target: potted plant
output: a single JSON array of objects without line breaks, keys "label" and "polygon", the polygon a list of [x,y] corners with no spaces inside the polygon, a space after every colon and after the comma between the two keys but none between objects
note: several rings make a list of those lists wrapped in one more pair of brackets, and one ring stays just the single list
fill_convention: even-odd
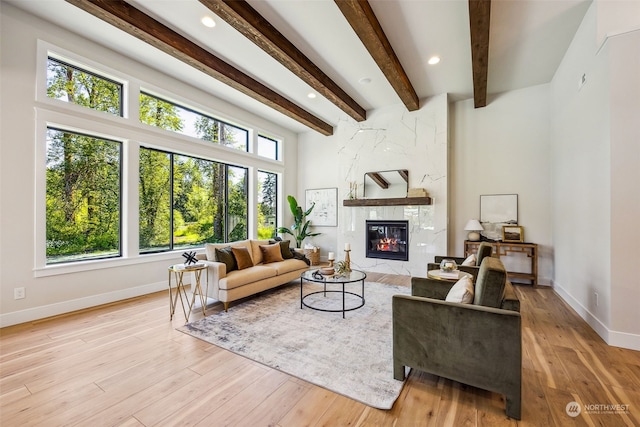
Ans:
[{"label": "potted plant", "polygon": [[312,237],[322,233],[308,233],[308,229],[311,225],[311,221],[306,219],[313,209],[315,205],[314,202],[307,211],[303,211],[301,206],[299,206],[297,201],[293,196],[289,195],[287,198],[290,208],[294,218],[294,223],[291,227],[291,229],[284,227],[278,227],[277,232],[291,235],[296,239],[296,248],[301,248],[302,243],[306,237]]}]

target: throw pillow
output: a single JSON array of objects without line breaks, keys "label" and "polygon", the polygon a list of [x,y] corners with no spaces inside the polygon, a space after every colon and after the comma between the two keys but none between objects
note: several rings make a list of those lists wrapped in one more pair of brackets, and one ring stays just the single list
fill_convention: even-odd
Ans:
[{"label": "throw pillow", "polygon": [[290,248],[290,243],[288,240],[279,242],[281,252],[283,259],[292,259],[294,256]]},{"label": "throw pillow", "polygon": [[231,247],[234,256],[237,264],[238,270],[241,270],[253,266],[253,262],[250,253],[246,247]]},{"label": "throw pillow", "polygon": [[259,246],[263,256],[263,261],[265,264],[275,262],[282,261],[284,260],[281,252],[281,248],[279,243],[276,243],[268,245],[261,245]]},{"label": "throw pillow", "polygon": [[445,301],[450,302],[462,303],[467,304],[472,303],[474,299],[474,289],[472,280],[470,276],[466,276],[459,280],[458,280],[450,290],[445,299]]},{"label": "throw pillow", "polygon": [[226,266],[226,272],[228,273],[234,270],[237,270],[238,268],[235,257],[230,246],[220,249],[215,249],[216,260],[225,264]]},{"label": "throw pillow", "polygon": [[466,266],[476,266],[476,256],[475,254],[471,254],[463,261],[461,265]]},{"label": "throw pillow", "polygon": [[275,238],[277,239],[271,240],[270,239],[269,244],[279,243],[280,244],[280,248],[283,259],[290,259],[294,258],[294,255],[291,250],[290,245],[290,241],[286,240],[287,241],[284,241],[278,237]]}]

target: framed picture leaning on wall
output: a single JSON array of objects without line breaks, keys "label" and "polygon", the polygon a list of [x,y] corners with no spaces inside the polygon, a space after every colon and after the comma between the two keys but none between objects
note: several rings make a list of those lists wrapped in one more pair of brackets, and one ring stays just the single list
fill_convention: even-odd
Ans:
[{"label": "framed picture leaning on wall", "polygon": [[337,226],[337,193],[338,195],[337,188],[323,188],[319,189],[309,189],[305,191],[305,210],[308,210],[315,201],[315,206],[311,213],[307,217],[311,222],[311,226]]}]

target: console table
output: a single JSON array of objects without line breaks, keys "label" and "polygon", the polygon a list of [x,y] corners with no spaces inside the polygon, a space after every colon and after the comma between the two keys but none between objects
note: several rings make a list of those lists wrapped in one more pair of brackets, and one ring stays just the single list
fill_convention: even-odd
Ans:
[{"label": "console table", "polygon": [[[513,254],[524,254],[530,259],[531,267],[531,273],[513,272],[507,271],[509,278],[530,280],[533,286],[537,287],[537,244],[531,243],[505,242],[496,241],[491,242],[493,249],[492,256],[499,258]],[[464,243],[464,247],[465,257],[466,257],[473,253],[477,253],[478,248],[481,242],[479,241],[470,241],[466,240]]]}]

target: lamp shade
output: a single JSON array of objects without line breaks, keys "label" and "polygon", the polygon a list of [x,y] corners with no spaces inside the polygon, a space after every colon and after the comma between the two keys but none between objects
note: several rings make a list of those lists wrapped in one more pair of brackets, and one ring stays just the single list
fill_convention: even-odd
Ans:
[{"label": "lamp shade", "polygon": [[483,226],[481,225],[479,221],[475,219],[470,219],[467,223],[464,229],[464,230],[469,231],[480,231],[484,230]]}]

